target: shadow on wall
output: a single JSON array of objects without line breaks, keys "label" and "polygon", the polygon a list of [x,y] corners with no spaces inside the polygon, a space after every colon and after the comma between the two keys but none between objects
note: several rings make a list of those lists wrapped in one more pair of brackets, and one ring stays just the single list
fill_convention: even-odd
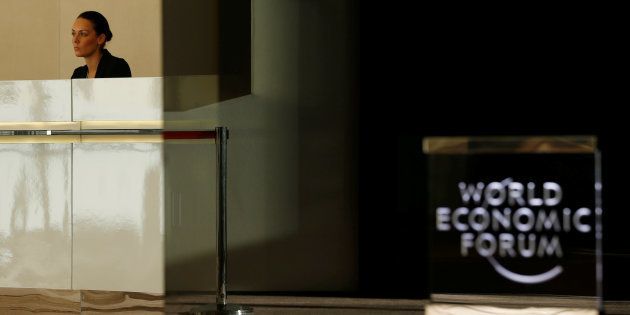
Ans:
[{"label": "shadow on wall", "polygon": [[[353,36],[352,1],[336,1],[330,0],[301,2],[281,0],[272,2],[251,2],[252,28],[251,96],[234,97],[240,94],[225,90],[230,73],[242,74],[227,66],[223,69],[223,56],[219,65],[220,102],[170,110],[165,113],[166,122],[177,120],[205,120],[228,127],[230,131],[228,150],[228,243],[228,290],[245,291],[305,291],[348,292],[358,290],[357,222],[355,164],[356,137],[354,69],[355,65]],[[208,156],[213,157],[213,148],[201,149],[197,152],[171,148],[165,148],[167,204],[184,202],[182,223],[195,222],[194,228],[182,229],[180,234],[167,234],[166,292],[196,290],[212,290],[215,284],[214,191],[213,162],[206,161]],[[180,75],[180,69],[188,74],[199,74],[182,61],[173,57],[177,53],[169,43],[165,49],[165,72]],[[165,25],[187,17],[186,12],[200,2],[190,0],[180,7],[172,6],[173,16],[165,16]],[[240,58],[238,44],[222,46],[221,55]],[[220,40],[230,40],[229,26],[218,33],[228,35]],[[167,211],[166,220],[179,220],[179,214],[172,216]],[[193,19],[181,25],[195,26]],[[164,40],[173,44],[177,38]],[[178,94],[181,86],[171,91]],[[207,2],[198,8],[207,8]]]},{"label": "shadow on wall", "polygon": [[[251,0],[163,0],[162,5],[163,15],[163,62],[164,76],[170,77],[193,76],[204,76],[216,78],[210,89],[191,85],[175,80],[169,85],[168,81],[164,91],[165,111],[182,111],[250,94],[251,90],[251,19]],[[187,91],[186,95],[194,95],[205,94],[211,102],[176,102]],[[181,107],[174,104],[187,104],[195,107]]]}]

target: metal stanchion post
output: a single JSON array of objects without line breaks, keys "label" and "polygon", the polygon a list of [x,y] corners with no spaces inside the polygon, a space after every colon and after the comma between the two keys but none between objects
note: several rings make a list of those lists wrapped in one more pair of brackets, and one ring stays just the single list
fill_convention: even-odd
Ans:
[{"label": "metal stanchion post", "polygon": [[194,309],[190,312],[194,314],[235,315],[254,314],[253,309],[246,306],[230,304],[227,303],[226,277],[227,261],[227,149],[228,129],[225,127],[216,127],[217,161],[218,178],[217,187],[217,278],[216,305],[209,305]]}]

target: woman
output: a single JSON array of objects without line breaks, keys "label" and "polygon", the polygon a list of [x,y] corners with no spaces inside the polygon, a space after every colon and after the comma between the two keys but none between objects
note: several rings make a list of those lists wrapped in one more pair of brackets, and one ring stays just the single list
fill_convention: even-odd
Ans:
[{"label": "woman", "polygon": [[100,13],[93,11],[86,11],[79,15],[75,21],[72,28],[72,33],[74,50],[76,57],[84,57],[86,65],[75,69],[71,79],[96,78],[131,77],[130,67],[124,59],[118,58],[111,55],[105,47],[106,42],[110,41],[113,36],[106,18]]}]

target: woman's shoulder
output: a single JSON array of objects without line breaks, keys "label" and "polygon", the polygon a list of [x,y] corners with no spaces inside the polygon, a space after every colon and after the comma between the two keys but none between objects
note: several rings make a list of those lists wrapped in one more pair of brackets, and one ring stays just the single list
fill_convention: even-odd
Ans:
[{"label": "woman's shoulder", "polygon": [[116,57],[112,57],[115,59],[112,63],[112,74],[118,77],[131,77],[131,72],[130,67],[126,60],[122,58]]},{"label": "woman's shoulder", "polygon": [[124,58],[117,57],[109,53],[108,52],[107,57],[109,60],[109,62],[117,64],[127,64],[127,63]]},{"label": "woman's shoulder", "polygon": [[125,59],[113,56],[112,57],[114,61],[112,62],[117,65],[119,67],[125,68],[129,68],[129,65]]},{"label": "woman's shoulder", "polygon": [[77,67],[74,71],[71,77],[71,79],[79,79],[86,78],[87,76],[87,65],[85,65],[83,66]]},{"label": "woman's shoulder", "polygon": [[[131,72],[129,64],[127,63],[125,59],[117,57],[112,55],[107,51],[105,49],[106,60],[103,64],[103,77],[131,77]],[[101,67],[101,64],[99,64],[99,71]]]}]

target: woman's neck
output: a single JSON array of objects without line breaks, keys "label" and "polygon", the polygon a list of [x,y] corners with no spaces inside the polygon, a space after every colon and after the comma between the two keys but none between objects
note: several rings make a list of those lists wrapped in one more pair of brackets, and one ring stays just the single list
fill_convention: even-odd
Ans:
[{"label": "woman's neck", "polygon": [[92,78],[95,77],[96,72],[98,67],[98,65],[102,56],[102,51],[98,50],[91,55],[87,57],[85,57],[85,61],[88,68],[88,77]]}]

